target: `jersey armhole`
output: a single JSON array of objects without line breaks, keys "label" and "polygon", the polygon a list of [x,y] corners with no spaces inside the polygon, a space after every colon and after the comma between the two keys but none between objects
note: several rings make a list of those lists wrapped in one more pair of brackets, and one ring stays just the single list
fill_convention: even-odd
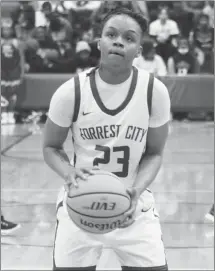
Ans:
[{"label": "jersey armhole", "polygon": [[151,73],[150,72],[149,79],[147,93],[147,100],[148,106],[149,116],[151,116],[152,104],[152,97],[153,91],[154,79],[154,75]]},{"label": "jersey armhole", "polygon": [[73,118],[73,122],[76,122],[77,120],[80,108],[81,93],[80,88],[80,82],[79,75],[75,75],[74,78],[74,83],[75,95],[74,110]]}]

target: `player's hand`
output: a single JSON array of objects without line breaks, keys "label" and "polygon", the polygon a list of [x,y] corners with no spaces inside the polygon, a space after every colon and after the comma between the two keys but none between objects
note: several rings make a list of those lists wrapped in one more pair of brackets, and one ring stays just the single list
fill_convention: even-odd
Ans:
[{"label": "player's hand", "polygon": [[124,219],[123,223],[118,227],[120,228],[125,228],[133,224],[135,220],[134,217],[136,209],[139,196],[138,195],[136,189],[132,187],[127,189],[127,193],[129,194],[131,200],[131,204],[129,210],[124,213]]},{"label": "player's hand", "polygon": [[94,175],[98,169],[100,168],[96,167],[90,169],[86,168],[76,168],[72,166],[70,167],[70,171],[66,179],[65,178],[65,182],[64,186],[66,191],[69,192],[70,188],[71,184],[72,185],[76,188],[78,188],[78,183],[80,180],[85,181],[86,181],[89,175]]}]

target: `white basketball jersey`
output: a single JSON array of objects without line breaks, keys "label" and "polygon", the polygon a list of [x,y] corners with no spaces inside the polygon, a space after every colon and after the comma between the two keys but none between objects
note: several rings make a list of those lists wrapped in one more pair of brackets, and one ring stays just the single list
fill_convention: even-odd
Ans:
[{"label": "white basketball jersey", "polygon": [[126,187],[132,186],[137,174],[138,168],[141,158],[145,151],[146,147],[146,140],[149,122],[149,113],[147,99],[147,93],[150,74],[146,71],[137,69],[133,66],[133,76],[127,96],[123,103],[117,109],[111,110],[106,108],[100,98],[95,79],[95,70],[88,76],[84,73],[79,74],[80,86],[80,107],[78,112],[77,119],[72,126],[72,132],[74,140],[74,148],[76,156],[75,163],[76,167],[84,167],[91,168],[97,166],[102,169],[113,173],[122,179]]}]

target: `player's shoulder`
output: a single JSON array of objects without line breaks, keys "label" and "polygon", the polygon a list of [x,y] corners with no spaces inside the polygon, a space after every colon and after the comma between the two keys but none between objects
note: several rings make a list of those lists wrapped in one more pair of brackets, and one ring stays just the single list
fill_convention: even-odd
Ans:
[{"label": "player's shoulder", "polygon": [[83,71],[79,72],[74,76],[75,78],[75,76],[78,77],[80,83],[80,87],[82,90],[82,88],[86,81],[87,77],[89,77],[90,73],[93,69],[94,69],[96,68],[92,67],[90,68],[89,68]]},{"label": "player's shoulder", "polygon": [[59,86],[57,90],[57,91],[61,91],[62,93],[66,93],[72,90],[73,90],[74,86],[74,76],[70,78]]},{"label": "player's shoulder", "polygon": [[86,78],[88,73],[90,72],[92,68],[91,68],[77,74],[75,74],[70,78],[62,84],[60,85],[56,91],[56,95],[66,98],[70,98],[74,96],[75,84],[75,77],[78,77],[81,86],[83,82],[84,82]]},{"label": "player's shoulder", "polygon": [[[168,91],[167,88],[161,80],[154,76],[153,91],[158,92],[166,92]],[[138,77],[142,80],[144,81],[149,80],[150,73],[147,71],[143,69],[142,69],[136,67],[138,70],[138,75],[139,73]]]},{"label": "player's shoulder", "polygon": [[73,102],[75,96],[74,95],[74,76],[73,76],[64,82],[57,88],[52,97],[52,102],[53,100],[57,102],[62,101],[68,101]]},{"label": "player's shoulder", "polygon": [[75,77],[79,77],[80,82],[81,81],[85,79],[93,68],[90,68],[88,69],[75,74],[60,86],[61,87],[67,89],[67,88],[71,88],[72,85],[74,85],[74,81]]},{"label": "player's shoulder", "polygon": [[154,77],[154,84],[153,91],[158,92],[165,94],[169,93],[168,92],[168,90],[166,86],[161,80],[156,77]]}]

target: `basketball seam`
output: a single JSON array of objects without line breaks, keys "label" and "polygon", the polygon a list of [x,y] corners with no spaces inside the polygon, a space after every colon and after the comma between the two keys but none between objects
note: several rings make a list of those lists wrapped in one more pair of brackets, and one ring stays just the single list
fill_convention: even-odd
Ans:
[{"label": "basketball seam", "polygon": [[104,195],[108,194],[115,195],[119,195],[126,198],[130,200],[131,199],[127,196],[119,193],[107,192],[91,192],[89,193],[82,193],[78,195],[72,196],[68,196],[70,195],[66,196],[71,199],[74,198],[87,195],[91,195],[94,194],[92,195],[97,194],[106,194]]},{"label": "basketball seam", "polygon": [[120,216],[124,214],[130,207],[129,205],[129,208],[127,210],[122,213],[112,216],[109,216],[105,217],[101,216],[87,215],[79,212],[75,210],[67,204],[67,207],[76,213],[80,215],[86,216],[92,218],[103,218],[101,219],[106,218],[111,218]]}]

